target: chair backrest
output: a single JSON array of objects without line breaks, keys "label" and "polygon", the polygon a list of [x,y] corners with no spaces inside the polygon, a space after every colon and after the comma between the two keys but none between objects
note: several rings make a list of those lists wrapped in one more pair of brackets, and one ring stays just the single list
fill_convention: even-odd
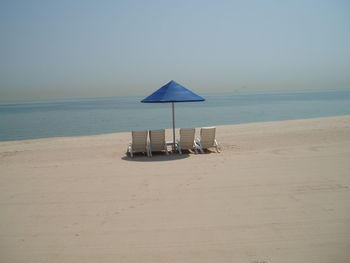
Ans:
[{"label": "chair backrest", "polygon": [[164,150],[166,146],[165,135],[165,130],[163,129],[161,130],[150,130],[149,132],[150,138],[150,142],[151,150],[154,151],[162,151]]},{"label": "chair backrest", "polygon": [[132,131],[132,150],[135,151],[142,151],[146,152],[147,150],[147,131]]},{"label": "chair backrest", "polygon": [[192,149],[194,144],[195,134],[195,128],[185,128],[187,129],[181,128],[180,131],[180,138],[181,148],[184,149]]},{"label": "chair backrest", "polygon": [[216,127],[202,127],[200,133],[200,142],[203,148],[208,148],[213,146],[214,145],[215,137]]}]

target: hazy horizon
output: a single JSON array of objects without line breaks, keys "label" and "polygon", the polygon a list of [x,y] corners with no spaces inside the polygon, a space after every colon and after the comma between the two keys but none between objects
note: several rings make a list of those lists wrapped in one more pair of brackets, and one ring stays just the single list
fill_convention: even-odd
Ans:
[{"label": "hazy horizon", "polygon": [[222,1],[218,2],[204,1],[73,1],[1,1],[0,6],[0,101],[121,96],[149,94],[172,79],[198,93],[237,91],[339,89],[350,88],[350,1]]}]

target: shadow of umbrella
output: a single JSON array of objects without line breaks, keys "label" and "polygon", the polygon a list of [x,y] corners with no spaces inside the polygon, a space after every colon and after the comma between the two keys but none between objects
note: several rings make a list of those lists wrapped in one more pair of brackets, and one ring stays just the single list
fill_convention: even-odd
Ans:
[{"label": "shadow of umbrella", "polygon": [[152,162],[171,161],[185,159],[190,157],[191,156],[187,153],[185,153],[181,155],[173,155],[175,154],[168,155],[164,155],[164,153],[155,153],[157,154],[153,154],[152,158],[145,158],[145,155],[141,154],[137,154],[132,158],[126,155],[121,158],[122,160],[136,162]]}]

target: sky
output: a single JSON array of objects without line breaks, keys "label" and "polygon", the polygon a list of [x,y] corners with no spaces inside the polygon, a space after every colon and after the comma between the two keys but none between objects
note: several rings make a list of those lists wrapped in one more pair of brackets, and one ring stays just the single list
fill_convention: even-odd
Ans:
[{"label": "sky", "polygon": [[136,0],[114,1],[65,1],[36,1],[0,0],[0,101],[35,99],[147,95],[172,79],[198,93],[242,91],[336,89],[350,88],[350,1],[344,0],[302,0],[280,1],[276,0],[218,1],[203,0],[199,1]]}]

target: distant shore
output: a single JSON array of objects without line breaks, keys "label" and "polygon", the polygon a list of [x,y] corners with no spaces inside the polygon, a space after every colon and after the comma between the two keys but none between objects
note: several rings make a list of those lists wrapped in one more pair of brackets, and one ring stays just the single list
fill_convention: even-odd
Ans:
[{"label": "distant shore", "polygon": [[[222,149],[221,153],[210,152],[205,154],[186,153],[182,155],[168,155],[156,154],[151,158],[139,155],[132,159],[126,155],[127,145],[131,138],[130,132],[74,137],[63,137],[0,142],[0,262],[52,262],[279,262],[347,262],[350,257],[350,211],[348,203],[350,199],[350,116],[333,117],[217,126],[217,139]],[[166,130],[167,139],[171,140],[171,130]]]}]

